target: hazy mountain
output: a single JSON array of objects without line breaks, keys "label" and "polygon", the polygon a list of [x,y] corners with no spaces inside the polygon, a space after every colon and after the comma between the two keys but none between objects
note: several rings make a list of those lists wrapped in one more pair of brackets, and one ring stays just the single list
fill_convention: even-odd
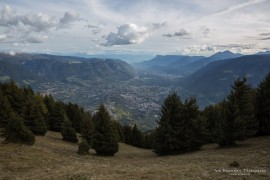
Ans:
[{"label": "hazy mountain", "polygon": [[250,55],[248,56],[244,56],[237,58],[217,61],[210,63],[196,72],[189,76],[183,79],[182,83],[188,91],[192,92],[201,93],[205,95],[213,100],[220,100],[231,90],[231,85],[236,78],[241,77],[246,77],[248,81],[251,85],[256,86],[266,75],[266,74],[270,72],[270,55]]},{"label": "hazy mountain", "polygon": [[265,51],[263,52],[259,52],[255,55],[270,55],[270,51]]},{"label": "hazy mountain", "polygon": [[205,66],[210,63],[215,61],[220,60],[235,58],[242,56],[241,54],[236,54],[229,51],[225,51],[223,52],[219,52],[209,57],[197,56],[191,56],[171,55],[161,56],[159,55],[152,59],[148,61],[141,62],[134,65],[137,69],[144,70],[151,73],[158,74],[168,75],[181,76],[185,76],[190,74]]},{"label": "hazy mountain", "polygon": [[1,77],[8,76],[13,79],[18,79],[19,77],[23,80],[28,79],[33,77],[50,81],[55,80],[64,80],[77,79],[98,81],[102,80],[106,81],[110,81],[127,80],[136,77],[136,72],[130,65],[125,62],[120,60],[110,59],[85,58],[64,56],[60,56],[39,54],[23,54],[17,54],[13,56],[6,54],[0,54],[1,62]]},{"label": "hazy mountain", "polygon": [[144,70],[151,73],[163,75],[167,75],[184,76],[189,74],[193,72],[191,69],[185,67],[189,64],[200,60],[206,57],[201,56],[192,56],[172,55],[164,55],[166,56],[157,55],[156,57],[150,60],[135,64],[134,65],[137,69]]},{"label": "hazy mountain", "polygon": [[240,57],[244,55],[238,53],[234,53],[230,51],[225,51],[223,52],[218,52],[209,57],[202,59],[199,61],[193,62],[195,63],[191,63],[185,68],[190,68],[194,72],[199,69],[203,67],[212,62],[220,60],[230,59]]},{"label": "hazy mountain", "polygon": [[27,70],[21,66],[16,64],[11,63],[6,61],[0,60],[0,81],[4,81],[13,79],[14,81],[19,82],[24,82],[24,83],[36,81],[40,81],[43,79],[38,78],[38,77]]}]

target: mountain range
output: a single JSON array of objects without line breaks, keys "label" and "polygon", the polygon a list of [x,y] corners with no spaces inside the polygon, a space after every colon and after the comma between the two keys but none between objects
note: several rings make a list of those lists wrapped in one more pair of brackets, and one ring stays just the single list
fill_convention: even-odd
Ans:
[{"label": "mountain range", "polygon": [[[18,53],[15,55],[11,55],[4,53],[0,53],[0,80],[12,79],[22,83],[43,82],[50,81],[75,82],[79,80],[87,81],[106,82],[119,82],[129,80],[139,76],[142,78],[150,78],[154,75],[178,79],[176,85],[179,84],[182,88],[188,92],[203,94],[208,97],[212,97],[213,101],[217,101],[217,98],[223,98],[229,92],[231,83],[238,77],[246,77],[248,81],[254,86],[258,84],[266,74],[270,72],[270,55],[268,52],[258,53],[254,55],[246,55],[246,56],[228,51],[216,53],[209,57],[199,56],[167,55],[158,55],[154,58],[150,60],[134,64],[134,67],[121,60],[115,59],[88,58],[68,56],[61,56],[42,54],[36,54]],[[147,71],[148,75],[144,76]],[[135,68],[140,71],[138,73]]]},{"label": "mountain range", "polygon": [[191,92],[195,93],[199,93],[209,98],[212,102],[217,102],[221,100],[230,92],[232,83],[236,79],[245,77],[252,87],[256,87],[261,80],[270,72],[270,57],[269,53],[264,55],[252,55],[242,56],[237,58],[215,61],[203,67],[194,73],[181,79],[181,84],[183,84],[184,88]]},{"label": "mountain range", "polygon": [[41,54],[30,54],[22,53],[14,55],[14,56],[2,53],[0,55],[0,76],[3,78],[9,78],[19,82],[26,81],[30,82],[35,81],[56,81],[54,80],[65,81],[71,79],[76,79],[96,81],[118,81],[131,79],[136,76],[136,72],[134,68],[125,62],[117,59],[107,59],[91,58],[87,58],[64,56],[60,56]]},{"label": "mountain range", "polygon": [[173,76],[181,77],[189,75],[201,68],[212,62],[219,60],[229,59],[239,57],[243,55],[239,54],[236,54],[229,51],[225,51],[223,52],[219,52],[209,57],[199,56],[194,56],[172,55],[167,55],[163,56],[159,55],[148,61],[141,62],[134,65],[138,70],[142,70],[150,73],[162,75]]}]

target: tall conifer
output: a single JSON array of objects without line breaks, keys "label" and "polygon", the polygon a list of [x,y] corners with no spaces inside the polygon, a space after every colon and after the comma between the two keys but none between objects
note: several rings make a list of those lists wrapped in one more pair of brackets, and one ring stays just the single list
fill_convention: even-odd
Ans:
[{"label": "tall conifer", "polygon": [[119,148],[116,135],[116,131],[113,126],[111,120],[112,122],[111,117],[109,113],[103,104],[101,104],[99,108],[97,113],[93,116],[96,125],[93,137],[93,148],[96,151],[97,155],[112,156],[116,153],[118,152],[118,148]]}]

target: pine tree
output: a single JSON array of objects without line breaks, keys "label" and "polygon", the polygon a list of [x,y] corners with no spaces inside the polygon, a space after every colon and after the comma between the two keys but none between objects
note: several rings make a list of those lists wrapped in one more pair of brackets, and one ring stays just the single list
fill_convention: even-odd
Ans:
[{"label": "pine tree", "polygon": [[116,128],[116,133],[117,141],[120,142],[125,142],[125,135],[124,134],[122,125],[118,122],[114,120],[113,119],[112,123],[114,127],[115,130]]},{"label": "pine tree", "polygon": [[223,102],[222,111],[222,117],[219,125],[220,129],[219,133],[218,142],[220,146],[226,146],[235,145],[236,141],[242,141],[249,137],[250,137],[256,133],[257,126],[257,122],[254,116],[254,107],[252,103],[251,85],[246,84],[246,79],[240,80],[239,78],[234,82],[231,93],[227,96],[227,101]]},{"label": "pine tree", "polygon": [[2,91],[5,95],[8,100],[10,104],[12,109],[19,115],[22,115],[23,113],[23,109],[25,106],[26,102],[28,98],[28,97],[23,94],[23,90],[16,85],[14,81],[13,81],[6,83],[2,85]]},{"label": "pine tree", "polygon": [[83,120],[83,109],[80,108],[77,104],[73,104],[69,102],[66,106],[65,104],[65,110],[68,117],[72,123],[72,125],[76,131],[76,132],[80,133],[82,120]]},{"label": "pine tree", "polygon": [[63,140],[74,143],[77,143],[78,141],[77,135],[75,130],[72,126],[72,124],[66,115],[64,115],[64,120],[63,120],[61,133],[63,138]]},{"label": "pine tree", "polygon": [[84,138],[81,143],[79,143],[78,149],[77,153],[80,155],[88,155],[89,154],[90,146],[86,140]]},{"label": "pine tree", "polygon": [[12,113],[12,114],[8,120],[8,123],[6,129],[6,133],[5,138],[6,136],[5,142],[10,143],[19,143],[29,145],[33,145],[35,141],[35,137],[31,131],[24,125],[23,121],[19,116],[14,113]]},{"label": "pine tree", "polygon": [[40,101],[33,97],[33,99],[29,100],[29,101],[26,105],[23,115],[25,125],[36,135],[40,135],[44,136],[46,134],[47,130],[47,129],[44,116],[42,112]]},{"label": "pine tree", "polygon": [[5,130],[7,126],[8,122],[8,120],[10,117],[13,111],[7,99],[3,94],[0,88],[0,134],[1,136],[5,136]]},{"label": "pine tree", "polygon": [[256,93],[256,117],[258,121],[259,125],[258,126],[258,130],[257,135],[270,135],[270,72],[265,78],[258,86]]},{"label": "pine tree", "polygon": [[153,149],[154,145],[155,131],[154,131],[150,133],[147,133],[144,137],[145,141],[144,142],[144,148],[147,149]]},{"label": "pine tree", "polygon": [[126,125],[124,126],[123,127],[123,131],[124,135],[125,143],[129,145],[132,145],[133,139],[132,128],[130,126]]},{"label": "pine tree", "polygon": [[179,97],[176,93],[172,93],[165,100],[163,106],[162,104],[160,119],[158,123],[158,127],[155,133],[155,140],[154,149],[156,153],[160,155],[173,154],[177,154],[185,152],[199,149],[201,146],[200,134],[196,131],[199,131],[195,124],[195,121],[198,115],[199,110],[195,99],[186,100],[184,104],[181,101]]},{"label": "pine tree", "polygon": [[81,125],[81,135],[84,140],[87,141],[87,142],[91,148],[93,142],[93,138],[94,126],[94,122],[90,113],[86,112],[83,115],[83,117]]},{"label": "pine tree", "polygon": [[211,143],[215,142],[216,137],[218,132],[217,133],[218,126],[218,122],[220,118],[220,105],[218,104],[214,105],[212,105],[205,107],[205,109],[201,112],[197,123],[201,129],[201,131],[203,134],[205,143]]},{"label": "pine tree", "polygon": [[116,136],[116,131],[113,127],[111,117],[103,104],[101,104],[97,113],[93,116],[96,125],[93,137],[93,148],[96,151],[97,155],[112,156],[117,152],[118,152],[118,148],[119,148]]},{"label": "pine tree", "polygon": [[50,126],[50,130],[58,132],[61,132],[62,126],[62,124],[66,117],[66,114],[63,108],[63,107],[62,103],[58,102],[56,102],[53,107],[52,111],[50,113],[49,122]]},{"label": "pine tree", "polygon": [[54,110],[55,102],[52,96],[50,95],[46,95],[44,98],[44,102],[48,111],[45,117],[47,128],[51,130],[51,118]]},{"label": "pine tree", "polygon": [[142,148],[144,145],[144,138],[141,131],[140,132],[136,124],[133,126],[132,133],[132,139],[133,137],[132,142],[132,144],[133,146]]}]

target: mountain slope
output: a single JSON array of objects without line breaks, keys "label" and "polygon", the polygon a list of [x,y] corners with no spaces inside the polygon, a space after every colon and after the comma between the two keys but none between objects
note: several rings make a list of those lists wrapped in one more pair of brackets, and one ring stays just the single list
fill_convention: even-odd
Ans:
[{"label": "mountain slope", "polygon": [[189,76],[183,79],[182,82],[187,90],[194,92],[201,93],[211,98],[216,101],[221,99],[230,91],[231,85],[236,78],[241,77],[246,77],[248,81],[251,85],[256,86],[266,75],[266,74],[270,72],[270,55],[250,55],[248,56],[244,56],[237,58],[218,61],[213,62],[202,68],[196,72]]},{"label": "mountain slope", "polygon": [[25,82],[42,81],[42,80],[43,79],[39,78],[32,73],[27,70],[21,66],[19,65],[10,63],[6,61],[0,60],[0,81],[10,80],[12,79],[16,82],[21,82],[19,83]]},{"label": "mountain slope", "polygon": [[219,60],[222,60],[236,58],[242,56],[241,54],[236,54],[229,51],[225,51],[223,52],[219,52],[209,57],[197,56],[191,56],[173,55],[169,55],[163,56],[159,55],[154,58],[150,60],[135,64],[135,67],[141,70],[144,70],[151,73],[162,75],[163,75],[185,76],[191,74],[201,68],[212,62]]},{"label": "mountain slope", "polygon": [[193,63],[200,60],[204,58],[203,56],[191,56],[171,55],[167,55],[163,56],[159,55],[154,58],[150,60],[135,64],[134,66],[139,69],[142,70],[155,74],[163,75],[167,75],[184,76],[189,74],[193,72],[194,71],[189,68],[185,68],[188,64]]},{"label": "mountain slope", "polygon": [[128,80],[136,76],[136,71],[130,65],[125,62],[120,60],[110,59],[84,58],[78,57],[61,56],[38,54],[23,54],[17,54],[13,56],[5,54],[0,54],[1,64],[5,65],[5,72],[3,69],[3,65],[0,74],[2,76],[8,76],[13,79],[19,79],[16,77],[20,77],[20,80],[24,80],[24,79],[34,75],[35,78],[44,79],[48,81],[54,81],[56,80],[65,81],[69,79],[76,79],[96,81],[115,81]]},{"label": "mountain slope", "polygon": [[[228,172],[222,172],[223,169],[227,170],[234,169],[228,165],[236,160],[240,165],[240,170],[245,169],[262,169],[266,171],[265,173],[250,173],[247,179],[269,179],[270,175],[269,170],[270,148],[269,144],[270,136],[252,138],[240,143],[239,147],[233,148],[217,148],[217,144],[212,144],[204,145],[200,151],[184,154],[172,156],[158,156],[150,150],[133,147],[119,142],[119,152],[113,157],[104,157],[96,156],[93,149],[90,150],[90,155],[84,156],[77,156],[78,144],[70,143],[63,141],[60,133],[52,132],[48,131],[45,136],[37,136],[34,146],[25,146],[17,144],[6,144],[0,143],[0,160],[1,164],[0,173],[0,179],[55,179],[59,180],[76,179],[102,179],[111,180],[142,179],[188,179],[192,180],[203,179],[232,179],[232,174]],[[252,154],[252,157],[246,156],[243,159],[243,154]],[[240,173],[240,175],[233,179],[239,179],[244,174]],[[4,141],[0,136],[0,142]]]},{"label": "mountain slope", "polygon": [[189,65],[185,68],[191,68],[193,71],[194,72],[210,63],[215,61],[229,59],[237,58],[242,56],[244,55],[240,54],[236,53],[236,54],[229,51],[225,51],[223,52],[218,52],[209,57],[201,59],[200,61],[197,61],[193,63],[187,64]]}]

